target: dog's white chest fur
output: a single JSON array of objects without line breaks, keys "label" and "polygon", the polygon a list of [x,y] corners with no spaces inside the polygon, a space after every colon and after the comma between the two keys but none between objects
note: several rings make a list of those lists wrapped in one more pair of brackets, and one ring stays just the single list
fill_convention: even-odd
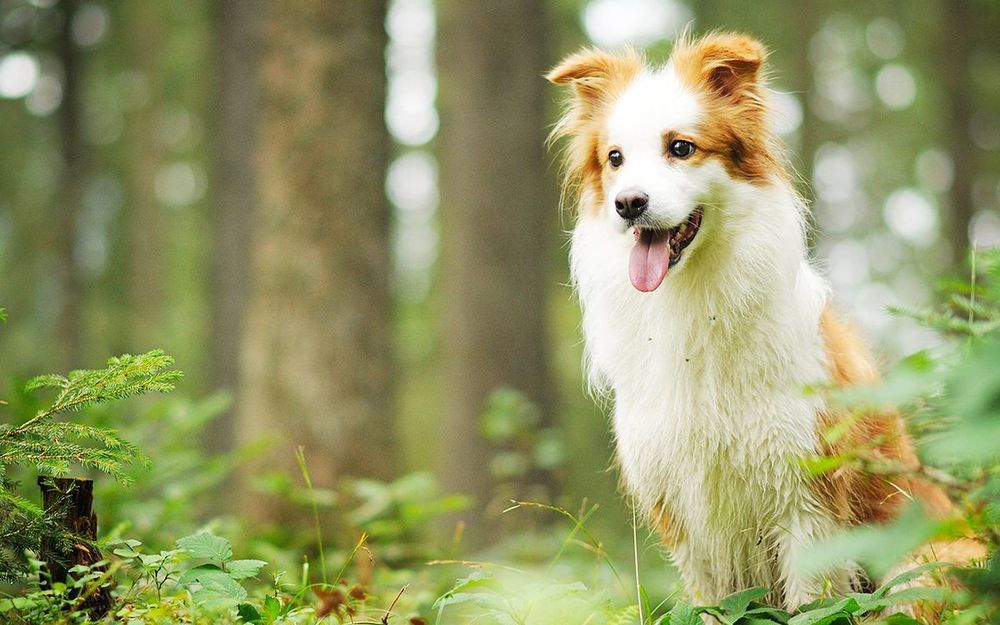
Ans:
[{"label": "dog's white chest fur", "polygon": [[[651,293],[638,293],[627,280],[627,261],[633,238],[610,216],[583,217],[572,235],[572,272],[584,312],[583,324],[591,381],[614,396],[614,431],[623,483],[641,512],[651,512],[664,505],[682,538],[672,555],[697,599],[711,601],[743,588],[761,585],[775,589],[771,599],[794,605],[816,595],[818,580],[798,578],[793,561],[801,549],[831,531],[833,523],[815,503],[797,459],[816,452],[819,399],[805,395],[804,386],[825,379],[824,352],[817,324],[827,296],[827,287],[806,262],[800,245],[770,245],[770,236],[795,241],[800,227],[787,197],[752,198],[785,204],[770,211],[756,200],[755,209],[773,213],[769,222],[760,216],[741,225],[738,213],[724,222],[706,213],[706,228],[716,228],[699,236],[711,239],[691,265],[672,268],[660,288]],[[846,576],[834,585],[847,585]]]}]

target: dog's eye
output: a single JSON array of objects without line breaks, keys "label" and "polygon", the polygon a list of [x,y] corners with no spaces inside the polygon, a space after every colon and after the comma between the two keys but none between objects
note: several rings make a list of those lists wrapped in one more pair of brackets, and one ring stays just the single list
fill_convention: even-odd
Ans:
[{"label": "dog's eye", "polygon": [[617,150],[611,150],[608,155],[608,159],[612,167],[616,168],[620,167],[623,163],[624,158],[621,152]]},{"label": "dog's eye", "polygon": [[671,155],[680,158],[688,158],[695,150],[695,146],[691,142],[683,140],[673,140],[669,146],[669,151]]}]

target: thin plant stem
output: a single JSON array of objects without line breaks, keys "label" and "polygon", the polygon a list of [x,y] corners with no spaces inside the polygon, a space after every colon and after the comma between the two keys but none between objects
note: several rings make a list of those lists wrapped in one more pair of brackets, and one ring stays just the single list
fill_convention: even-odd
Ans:
[{"label": "thin plant stem", "polygon": [[317,503],[311,478],[306,465],[304,454],[304,446],[299,445],[296,451],[296,459],[310,494],[311,504],[314,520],[315,531],[318,544],[322,578],[324,584],[328,583],[323,541]]},{"label": "thin plant stem", "polygon": [[643,601],[640,581],[639,566],[639,556],[637,534],[637,525],[636,512],[633,505],[632,512],[633,553],[634,561],[634,568],[636,583],[637,602],[639,613],[639,622],[644,624],[643,609]]}]

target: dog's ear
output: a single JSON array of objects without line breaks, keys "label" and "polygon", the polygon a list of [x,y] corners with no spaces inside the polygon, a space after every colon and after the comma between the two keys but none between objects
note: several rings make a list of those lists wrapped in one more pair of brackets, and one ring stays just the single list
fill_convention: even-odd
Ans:
[{"label": "dog's ear", "polygon": [[555,84],[572,84],[577,96],[585,100],[599,97],[611,90],[614,85],[628,82],[640,71],[643,65],[641,57],[631,49],[613,53],[593,48],[589,48],[571,55],[566,58],[546,75],[547,80]]},{"label": "dog's ear", "polygon": [[763,85],[763,68],[767,53],[763,44],[751,37],[739,34],[726,33],[709,35],[693,43],[682,43],[673,56],[674,65],[683,75],[703,85],[713,92],[727,99],[740,100],[747,96],[758,97]]}]

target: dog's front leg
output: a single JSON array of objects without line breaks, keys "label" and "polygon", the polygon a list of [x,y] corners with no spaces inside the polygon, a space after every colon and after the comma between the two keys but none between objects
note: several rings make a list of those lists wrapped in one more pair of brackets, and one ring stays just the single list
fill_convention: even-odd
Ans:
[{"label": "dog's front leg", "polygon": [[786,522],[775,528],[775,539],[778,555],[784,607],[791,611],[822,596],[839,596],[852,591],[857,577],[856,567],[848,564],[819,574],[804,571],[801,564],[802,555],[819,541],[831,535],[835,528],[834,520],[815,512],[795,512],[787,518]]}]

